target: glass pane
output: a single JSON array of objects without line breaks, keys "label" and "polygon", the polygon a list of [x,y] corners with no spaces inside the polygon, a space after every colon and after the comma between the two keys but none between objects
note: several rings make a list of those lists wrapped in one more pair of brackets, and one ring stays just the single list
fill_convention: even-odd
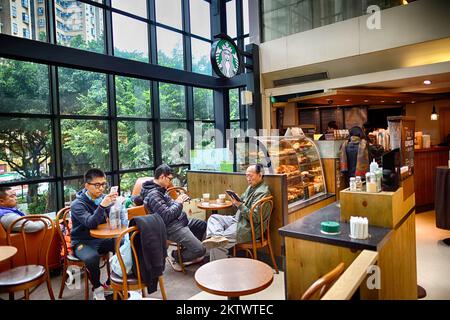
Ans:
[{"label": "glass pane", "polygon": [[147,121],[118,121],[119,158],[120,169],[137,168],[152,166],[153,162],[152,130],[152,124]]},{"label": "glass pane", "polygon": [[[80,191],[84,189],[84,185],[85,185],[83,177],[79,179],[75,179],[65,180],[64,183],[64,205],[66,206],[70,206],[71,202],[76,199],[76,194]],[[106,188],[104,192],[107,193],[109,192],[111,184],[111,176],[107,175],[107,178],[108,188]]]},{"label": "glass pane", "polygon": [[43,0],[30,2],[30,0],[13,1],[9,0],[2,0],[0,3],[1,8],[0,11],[0,33],[28,39],[43,41],[47,41],[46,28],[46,19],[47,17],[45,8],[45,4]]},{"label": "glass pane", "polygon": [[49,81],[48,68],[46,65],[18,61],[0,58],[0,112],[12,112],[29,113],[48,114],[50,111]]},{"label": "glass pane", "polygon": [[189,159],[190,142],[188,138],[188,133],[187,128],[185,123],[165,122],[161,122],[161,133],[162,157],[163,163],[170,164],[183,164],[188,163]]},{"label": "glass pane", "polygon": [[194,149],[208,149],[215,148],[215,128],[214,123],[203,123],[200,121],[194,121]]},{"label": "glass pane", "polygon": [[183,86],[164,83],[159,83],[160,106],[160,110],[161,118],[186,118],[185,97],[185,87]]},{"label": "glass pane", "polygon": [[40,183],[38,184],[27,184],[11,187],[16,192],[17,198],[17,208],[22,212],[28,214],[42,214],[56,211],[56,183]]},{"label": "glass pane", "polygon": [[59,97],[61,112],[62,114],[85,115],[107,115],[106,75],[104,74],[80,70],[58,67],[59,81]]},{"label": "glass pane", "polygon": [[156,21],[160,23],[174,27],[181,30],[182,29],[181,6],[181,0],[155,0],[156,14]]},{"label": "glass pane", "polygon": [[209,75],[212,75],[212,72],[210,58],[211,43],[203,41],[197,39],[191,38],[192,58],[192,71],[198,73]]},{"label": "glass pane", "polygon": [[[102,53],[104,52],[104,13],[102,9],[79,1],[55,1],[55,9],[56,27],[57,43],[61,45],[85,50]],[[97,2],[101,3],[101,0],[98,0]]]},{"label": "glass pane", "polygon": [[234,0],[230,0],[232,1],[227,2],[226,6],[227,26],[227,33],[231,38],[235,38],[237,36],[236,11],[236,1]]},{"label": "glass pane", "polygon": [[48,177],[53,175],[54,161],[52,147],[52,132],[51,121],[46,119],[36,119],[0,117],[0,174],[0,182],[7,182],[18,181],[35,178]]},{"label": "glass pane", "polygon": [[240,118],[239,107],[239,89],[230,89],[229,91],[230,111],[230,120],[235,120]]},{"label": "glass pane", "polygon": [[107,121],[93,120],[77,120],[67,119],[61,121],[62,149],[63,171],[65,176],[85,174],[83,173],[91,168],[98,168],[104,171],[110,171],[109,157],[110,151],[109,142],[108,125]]},{"label": "glass pane", "polygon": [[150,81],[125,77],[117,76],[115,77],[116,99],[117,112],[119,116],[151,117],[151,106]]},{"label": "glass pane", "polygon": [[115,56],[138,61],[145,62],[149,62],[148,47],[148,25],[145,23],[119,14],[113,13],[112,16],[113,32],[114,54]]},{"label": "glass pane", "polygon": [[211,38],[210,25],[210,5],[207,1],[201,0],[190,0],[190,21],[191,33],[210,39]]},{"label": "glass pane", "polygon": [[241,137],[245,136],[245,135],[240,125],[240,121],[236,121],[234,122],[230,122],[230,129],[229,136],[232,138]]},{"label": "glass pane", "polygon": [[132,0],[134,1],[126,0],[112,0],[111,3],[112,7],[140,16],[144,18],[147,18],[147,11],[146,0]]},{"label": "glass pane", "polygon": [[157,27],[157,37],[158,59],[158,63],[159,65],[182,70],[184,69],[183,54],[183,41],[182,34],[171,31]]},{"label": "glass pane", "polygon": [[250,38],[249,37],[245,37],[244,40],[244,50],[245,50],[247,45],[250,44]]},{"label": "glass pane", "polygon": [[187,170],[190,168],[186,166],[181,166],[179,167],[172,167],[174,179],[172,180],[172,184],[175,186],[181,186],[186,187],[187,185]]},{"label": "glass pane", "polygon": [[194,98],[194,118],[201,120],[213,120],[214,118],[213,94],[213,90],[197,88],[193,88]]},{"label": "glass pane", "polygon": [[243,28],[244,34],[248,34],[249,32],[249,2],[248,0],[244,0],[242,1],[243,5]]},{"label": "glass pane", "polygon": [[141,177],[151,177],[154,175],[153,170],[148,171],[136,172],[131,173],[127,173],[120,175],[120,194],[123,196],[130,196],[133,188],[137,179]]}]

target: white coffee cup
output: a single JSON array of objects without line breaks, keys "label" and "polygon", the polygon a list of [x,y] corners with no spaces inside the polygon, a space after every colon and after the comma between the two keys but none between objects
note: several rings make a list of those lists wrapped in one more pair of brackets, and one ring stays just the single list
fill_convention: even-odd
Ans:
[{"label": "white coffee cup", "polygon": [[210,194],[209,193],[205,193],[201,196],[203,197],[203,201],[209,201],[210,197]]},{"label": "white coffee cup", "polygon": [[226,195],[224,194],[219,194],[218,197],[217,202],[220,203],[225,203],[225,199]]}]

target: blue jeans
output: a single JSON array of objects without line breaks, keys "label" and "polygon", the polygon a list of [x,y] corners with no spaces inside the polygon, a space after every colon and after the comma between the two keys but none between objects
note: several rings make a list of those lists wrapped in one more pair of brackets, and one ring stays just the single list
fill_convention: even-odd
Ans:
[{"label": "blue jeans", "polygon": [[203,240],[205,234],[206,228],[206,222],[198,219],[189,219],[187,226],[179,228],[167,228],[167,238],[172,241],[179,243],[183,248],[181,253],[183,261],[188,262],[205,255],[206,251],[201,241]]},{"label": "blue jeans", "polygon": [[71,244],[74,249],[75,256],[84,262],[90,274],[90,279],[95,289],[101,285],[100,280],[100,269],[99,265],[101,256],[109,252],[115,252],[115,239],[94,239],[92,240],[86,240],[78,241]]}]

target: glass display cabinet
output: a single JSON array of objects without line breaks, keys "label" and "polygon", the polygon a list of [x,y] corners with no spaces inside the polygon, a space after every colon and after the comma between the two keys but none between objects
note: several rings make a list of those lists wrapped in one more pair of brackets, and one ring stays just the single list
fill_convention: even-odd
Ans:
[{"label": "glass display cabinet", "polygon": [[250,164],[260,163],[264,166],[266,174],[282,174],[286,175],[287,183],[287,198],[289,204],[294,203],[316,197],[326,193],[326,185],[321,161],[319,152],[316,146],[311,139],[304,136],[263,136],[257,137],[233,138],[234,171],[243,173]]}]

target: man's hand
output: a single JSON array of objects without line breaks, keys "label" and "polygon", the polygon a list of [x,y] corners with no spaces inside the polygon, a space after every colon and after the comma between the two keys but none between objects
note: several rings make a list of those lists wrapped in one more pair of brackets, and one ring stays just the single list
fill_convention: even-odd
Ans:
[{"label": "man's hand", "polygon": [[232,202],[234,206],[238,207],[243,203],[238,201],[232,197],[230,197],[231,201]]},{"label": "man's hand", "polygon": [[182,194],[180,195],[179,195],[175,201],[179,203],[183,203],[188,200],[189,200],[189,196],[186,194]]},{"label": "man's hand", "polygon": [[103,207],[107,207],[116,201],[118,194],[117,192],[111,192],[111,193],[105,196],[102,201],[100,205]]}]

